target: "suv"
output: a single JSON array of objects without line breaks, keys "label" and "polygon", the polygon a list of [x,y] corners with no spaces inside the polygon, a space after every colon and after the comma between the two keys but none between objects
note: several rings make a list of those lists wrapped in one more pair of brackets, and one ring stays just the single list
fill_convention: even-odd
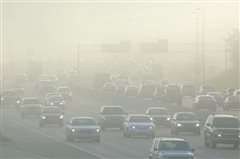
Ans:
[{"label": "suv", "polygon": [[204,133],[205,145],[207,147],[211,146],[212,148],[216,148],[217,144],[222,144],[220,143],[227,144],[233,144],[235,149],[239,147],[240,139],[240,127],[239,118],[236,117],[231,115],[216,114],[214,115],[210,115],[207,119],[204,129]]},{"label": "suv", "polygon": [[103,106],[100,111],[98,118],[98,123],[103,131],[104,130],[107,128],[118,128],[122,129],[123,124],[125,117],[126,114],[121,106]]},{"label": "suv", "polygon": [[195,159],[194,150],[195,149],[191,149],[189,144],[185,139],[179,138],[155,138],[153,141],[152,146],[150,152],[149,159],[189,159]]}]

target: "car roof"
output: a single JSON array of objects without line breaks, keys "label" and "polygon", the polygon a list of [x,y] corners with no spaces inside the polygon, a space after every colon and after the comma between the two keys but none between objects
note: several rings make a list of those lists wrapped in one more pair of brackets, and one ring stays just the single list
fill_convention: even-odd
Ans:
[{"label": "car roof", "polygon": [[96,120],[94,119],[96,118],[87,116],[83,116],[81,117],[72,117],[71,120],[78,119],[91,119]]},{"label": "car roof", "polygon": [[102,106],[102,108],[122,108],[122,106]]},{"label": "car roof", "polygon": [[219,118],[236,118],[238,117],[228,114],[214,114],[214,117]]},{"label": "car roof", "polygon": [[39,100],[39,98],[35,97],[26,97],[28,98],[23,98],[23,100],[29,100],[27,99],[31,100],[29,99],[35,99]]},{"label": "car roof", "polygon": [[156,140],[163,141],[185,141],[186,143],[186,140],[182,138],[166,137],[159,137],[155,139],[158,139]]},{"label": "car roof", "polygon": [[131,118],[129,117],[136,117],[134,116],[143,117],[149,117],[150,119],[149,115],[141,114],[131,114],[127,117]]},{"label": "car roof", "polygon": [[186,114],[197,115],[195,113],[191,112],[177,112],[176,115],[182,114]]},{"label": "car roof", "polygon": [[150,107],[146,110],[156,109],[167,110],[167,108],[163,107]]}]

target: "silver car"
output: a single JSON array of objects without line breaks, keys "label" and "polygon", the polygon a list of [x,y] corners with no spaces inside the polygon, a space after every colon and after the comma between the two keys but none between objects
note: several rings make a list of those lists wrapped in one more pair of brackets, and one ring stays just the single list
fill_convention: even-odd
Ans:
[{"label": "silver car", "polygon": [[91,117],[74,117],[69,121],[71,122],[67,123],[66,130],[66,140],[70,142],[74,141],[74,139],[91,139],[97,142],[100,142],[100,128],[97,124],[95,119]]},{"label": "silver car", "polygon": [[163,107],[151,107],[146,110],[146,115],[149,115],[156,126],[170,126],[171,116],[169,114],[167,109]]},{"label": "silver car", "polygon": [[185,139],[177,138],[155,138],[152,145],[150,152],[149,159],[195,159],[194,150],[195,149],[190,149],[190,145],[189,144]]},{"label": "silver car", "polygon": [[155,137],[155,125],[152,121],[149,116],[145,115],[131,115],[127,117],[123,125],[123,135],[124,137],[139,136]]}]

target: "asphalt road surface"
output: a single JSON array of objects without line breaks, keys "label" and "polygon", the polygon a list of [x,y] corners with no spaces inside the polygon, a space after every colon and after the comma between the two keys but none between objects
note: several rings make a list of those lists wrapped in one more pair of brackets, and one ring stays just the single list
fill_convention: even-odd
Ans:
[{"label": "asphalt road surface", "polygon": [[[40,128],[38,125],[38,118],[21,118],[19,112],[13,107],[2,107],[2,119],[1,124],[3,133],[12,141],[1,144],[1,158],[53,158],[62,159],[60,158],[69,159],[75,158],[86,159],[147,159],[152,142],[152,138],[144,138],[140,137],[132,138],[124,138],[122,134],[119,130],[112,129],[112,130],[103,131],[101,135],[101,142],[97,143],[88,141],[78,141],[71,143],[66,142],[65,135],[65,127],[61,128],[53,126]],[[182,137],[187,139],[192,147],[196,150],[195,154],[198,159],[237,159],[240,157],[240,153],[239,149],[233,149],[231,145],[222,145],[215,149],[207,148],[204,145],[203,135],[199,136],[195,136],[190,134],[181,134],[176,137]],[[73,101],[68,103],[67,103],[65,111],[65,124],[72,116],[91,116],[96,117],[102,105],[107,105],[110,103],[79,95],[74,93]],[[128,99],[128,102],[124,101],[122,105],[128,113],[144,113],[147,107],[151,106],[151,102],[147,101],[131,102],[137,99]],[[187,107],[181,107],[174,105],[168,105],[159,103],[158,106],[163,106],[169,108],[172,114],[177,111],[191,111],[191,109]],[[168,137],[172,136],[169,128],[157,128],[157,136],[164,137]],[[27,87],[27,92],[26,96],[36,96],[32,86]],[[209,112],[200,112],[198,115],[203,124],[208,113]],[[239,111],[230,111],[229,114],[239,114]]]}]

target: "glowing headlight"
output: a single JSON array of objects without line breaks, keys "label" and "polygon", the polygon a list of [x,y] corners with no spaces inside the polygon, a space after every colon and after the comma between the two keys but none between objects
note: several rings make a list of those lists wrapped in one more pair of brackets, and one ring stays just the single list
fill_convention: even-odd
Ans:
[{"label": "glowing headlight", "polygon": [[194,126],[199,127],[201,125],[198,123]]},{"label": "glowing headlight", "polygon": [[238,136],[240,139],[240,134]]},{"label": "glowing headlight", "polygon": [[167,119],[169,122],[170,118],[170,117],[168,117]]},{"label": "glowing headlight", "polygon": [[55,103],[51,103],[49,104],[53,106],[54,104]]},{"label": "glowing headlight", "polygon": [[69,94],[69,96],[72,96],[72,94]]},{"label": "glowing headlight", "polygon": [[180,127],[183,125],[179,123],[178,122],[177,126]]},{"label": "glowing headlight", "polygon": [[222,137],[222,135],[220,134],[218,134],[217,137]]},{"label": "glowing headlight", "polygon": [[75,129],[71,129],[71,132],[75,132],[76,130]]},{"label": "glowing headlight", "polygon": [[130,128],[134,129],[137,127],[133,126]]},{"label": "glowing headlight", "polygon": [[60,105],[63,105],[65,103],[60,103]]},{"label": "glowing headlight", "polygon": [[100,128],[99,130],[97,127],[96,132],[100,132]]},{"label": "glowing headlight", "polygon": [[46,119],[46,117],[44,116],[42,116],[42,119]]},{"label": "glowing headlight", "polygon": [[64,119],[62,118],[65,116],[61,115],[59,117],[60,119]]},{"label": "glowing headlight", "polygon": [[149,126],[149,129],[153,129],[153,127],[151,126]]},{"label": "glowing headlight", "polygon": [[18,105],[20,102],[21,101],[17,101]]},{"label": "glowing headlight", "polygon": [[4,98],[1,98],[1,100],[4,100]]},{"label": "glowing headlight", "polygon": [[150,118],[151,121],[153,121],[153,118]]}]

